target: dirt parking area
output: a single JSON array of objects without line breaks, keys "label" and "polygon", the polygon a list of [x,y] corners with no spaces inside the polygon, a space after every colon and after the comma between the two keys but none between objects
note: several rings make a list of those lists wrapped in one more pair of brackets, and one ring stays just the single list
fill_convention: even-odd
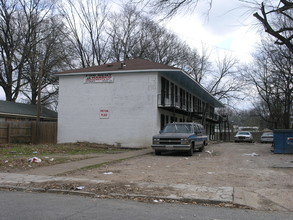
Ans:
[{"label": "dirt parking area", "polygon": [[146,182],[155,183],[185,184],[211,186],[253,187],[262,188],[289,189],[293,189],[293,155],[283,154],[272,154],[270,144],[251,143],[220,143],[218,144],[212,144],[206,147],[204,152],[195,152],[191,158],[181,153],[167,153],[160,156],[155,156],[154,153],[91,169],[81,170],[71,173],[70,176],[74,177],[94,179],[105,180],[113,182],[146,183]]}]

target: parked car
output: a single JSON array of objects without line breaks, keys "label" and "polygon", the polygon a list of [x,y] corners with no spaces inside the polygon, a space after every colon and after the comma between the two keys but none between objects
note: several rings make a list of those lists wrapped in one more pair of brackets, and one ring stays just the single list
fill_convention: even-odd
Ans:
[{"label": "parked car", "polygon": [[155,151],[155,154],[158,155],[165,151],[183,151],[187,152],[189,156],[192,156],[194,150],[198,149],[199,151],[203,151],[204,147],[208,144],[208,138],[202,125],[198,123],[182,123],[176,122],[167,124],[161,132],[157,135],[153,136],[153,142],[152,147]]},{"label": "parked car", "polygon": [[253,138],[252,134],[248,131],[238,131],[234,137],[234,141],[237,142],[248,142],[252,143],[254,141]]},{"label": "parked car", "polygon": [[273,132],[265,132],[261,135],[260,142],[263,143],[273,143],[274,139],[274,137]]}]

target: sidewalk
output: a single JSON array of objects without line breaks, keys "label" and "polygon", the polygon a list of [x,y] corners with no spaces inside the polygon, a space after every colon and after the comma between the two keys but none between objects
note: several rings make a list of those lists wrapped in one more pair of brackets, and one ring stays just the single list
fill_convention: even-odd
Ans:
[{"label": "sidewalk", "polygon": [[[109,193],[108,196],[112,196],[120,198],[133,198],[137,197],[158,202],[162,200],[173,200],[177,201],[213,204],[221,204],[226,207],[247,207],[258,210],[293,212],[293,190],[266,189],[231,187],[213,187],[199,186],[187,184],[139,183],[137,185],[143,189],[145,193],[141,194],[125,194]],[[104,180],[98,180],[78,178],[36,175],[9,173],[0,173],[0,190],[11,190],[26,191],[39,192],[60,193],[81,195],[85,196],[100,197],[105,195],[100,195],[90,192],[79,190],[67,190],[51,188],[34,188],[29,185],[33,183],[38,184],[47,183],[45,184],[60,182],[60,183],[78,185],[85,183],[90,184],[111,183]],[[150,195],[147,192],[154,190],[159,192],[156,196]],[[164,195],[159,191],[164,192]]]},{"label": "sidewalk", "polygon": [[[211,203],[216,204],[223,203],[227,203],[231,204],[233,201],[233,187],[213,187],[197,186],[182,184],[170,184],[148,183],[139,183],[138,186],[144,189],[153,189],[172,188],[171,192],[167,195],[163,195],[149,196],[146,194],[115,194],[115,196],[122,197],[137,197],[148,198],[161,199],[191,201],[199,202],[204,203]],[[59,182],[80,184],[84,183],[91,184],[107,183],[107,181],[101,180],[84,179],[80,178],[62,177],[47,176],[33,175],[24,174],[6,173],[0,173],[0,189],[11,189],[27,191],[52,192],[69,193],[77,194],[82,194],[82,191],[69,191],[54,189],[48,189],[32,188],[27,184],[34,183],[40,183]],[[84,191],[85,195],[90,194],[94,196],[101,196]]]},{"label": "sidewalk", "polygon": [[53,165],[52,166],[42,167],[25,171],[21,172],[19,174],[39,175],[54,176],[58,175],[72,171],[86,167],[111,162],[117,161],[125,159],[144,155],[152,152],[152,150],[150,149],[144,149],[142,150],[132,150],[124,153],[110,154],[103,154],[94,158],[86,159],[72,162]]},{"label": "sidewalk", "polygon": [[280,211],[293,212],[293,189],[288,190],[288,189],[265,188],[240,187],[234,187],[234,191],[233,200],[234,203],[247,206],[257,210]]}]

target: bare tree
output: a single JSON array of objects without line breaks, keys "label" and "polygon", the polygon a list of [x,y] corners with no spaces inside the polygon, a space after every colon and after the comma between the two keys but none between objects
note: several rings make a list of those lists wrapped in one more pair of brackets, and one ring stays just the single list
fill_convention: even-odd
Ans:
[{"label": "bare tree", "polygon": [[293,4],[292,0],[281,0],[279,1],[263,1],[259,6],[260,11],[253,14],[259,21],[262,25],[267,33],[274,37],[276,39],[276,43],[280,45],[285,45],[293,53],[293,45],[292,41],[293,37]]},{"label": "bare tree", "polygon": [[225,55],[222,59],[218,58],[215,69],[207,76],[206,76],[204,85],[205,85],[209,92],[219,100],[229,106],[233,106],[233,101],[238,100],[238,101],[242,99],[243,92],[246,84],[244,81],[240,80],[238,68],[239,61],[237,59],[227,55]]},{"label": "bare tree", "polygon": [[208,49],[203,47],[200,55],[196,49],[189,49],[182,59],[180,67],[182,69],[196,81],[200,84],[204,78],[211,72],[211,63],[209,60],[209,54]]},{"label": "bare tree", "polygon": [[246,71],[248,77],[257,89],[260,99],[260,100],[256,105],[260,115],[267,121],[273,124],[274,128],[290,128],[290,115],[293,101],[293,85],[292,62],[292,53],[287,47],[270,43],[270,41],[264,41],[259,49],[257,54],[255,54],[255,60],[254,65],[250,66]]},{"label": "bare tree", "polygon": [[181,67],[182,62],[185,58],[187,53],[188,53],[192,50],[174,34],[159,25],[146,16],[137,11],[136,7],[125,5],[122,12],[113,14],[111,17],[110,26],[108,30],[108,33],[110,37],[111,55],[112,59],[116,61],[133,58],[142,58],[168,65]]},{"label": "bare tree", "polygon": [[134,48],[137,50],[138,48],[138,44],[142,39],[140,38],[142,29],[141,23],[142,21],[142,15],[137,11],[135,7],[126,5],[124,5],[121,12],[115,13],[112,14],[109,20],[110,25],[107,31],[110,39],[111,52],[111,56],[116,62],[127,59],[133,58]]},{"label": "bare tree", "polygon": [[136,2],[143,3],[149,7],[150,7],[152,12],[155,14],[163,14],[163,19],[171,17],[180,11],[187,11],[194,10],[197,6],[200,3],[207,4],[208,6],[208,10],[211,9],[213,0],[142,0],[138,1],[136,0],[132,0],[132,2]]},{"label": "bare tree", "polygon": [[50,106],[52,104],[57,101],[56,96],[58,89],[58,84],[57,77],[53,76],[53,73],[71,65],[71,54],[70,47],[67,36],[67,33],[64,32],[65,28],[59,16],[54,16],[43,21],[43,23],[37,28],[33,38],[32,38],[30,47],[31,49],[24,66],[22,82],[24,83],[21,91],[25,98],[32,104],[37,104],[39,85],[39,80],[41,80],[41,92],[42,90],[41,101],[42,105]]},{"label": "bare tree", "polygon": [[31,51],[32,41],[33,35],[37,32],[35,31],[52,10],[54,5],[52,1],[38,0],[14,0],[8,1],[4,0],[0,0],[0,54],[1,52],[0,61],[0,69],[1,73],[0,78],[0,85],[4,90],[7,101],[15,101],[19,95],[22,84],[22,80],[25,63],[26,62]]},{"label": "bare tree", "polygon": [[66,24],[68,29],[70,30],[71,34],[68,36],[74,46],[76,53],[77,58],[81,67],[86,67],[94,65],[100,65],[106,63],[108,59],[107,42],[108,38],[105,33],[107,15],[108,11],[106,2],[103,0],[90,0],[82,1],[68,0],[64,0],[60,2],[59,9],[65,19]]},{"label": "bare tree", "polygon": [[[205,80],[206,84],[205,85],[210,94],[211,94],[228,107],[232,107],[235,108],[233,101],[241,99],[240,93],[243,93],[244,84],[237,76],[237,68],[238,60],[230,56],[225,55],[227,56],[217,61],[216,68],[211,71],[208,75],[205,75]],[[209,105],[203,105],[203,111],[202,124],[206,123],[207,114],[209,110]]]}]

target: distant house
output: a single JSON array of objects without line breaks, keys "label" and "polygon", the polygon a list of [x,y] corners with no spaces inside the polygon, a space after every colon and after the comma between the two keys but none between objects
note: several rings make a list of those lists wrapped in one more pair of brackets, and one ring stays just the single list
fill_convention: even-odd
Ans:
[{"label": "distant house", "polygon": [[150,146],[153,135],[158,133],[167,123],[174,122],[182,122],[193,121],[203,123],[208,134],[212,137],[216,124],[220,123],[219,117],[215,112],[215,108],[224,106],[197,82],[180,69],[142,59],[134,59],[119,62],[56,73],[59,78],[58,130],[58,143],[83,141],[112,144],[122,146],[135,147]]},{"label": "distant house", "polygon": [[[3,121],[32,121],[36,120],[37,116],[37,106],[35,105],[21,103],[17,103],[8,101],[0,101],[0,122]],[[46,108],[42,107],[41,109],[40,120],[43,121],[57,121],[57,112],[50,110]]]}]

